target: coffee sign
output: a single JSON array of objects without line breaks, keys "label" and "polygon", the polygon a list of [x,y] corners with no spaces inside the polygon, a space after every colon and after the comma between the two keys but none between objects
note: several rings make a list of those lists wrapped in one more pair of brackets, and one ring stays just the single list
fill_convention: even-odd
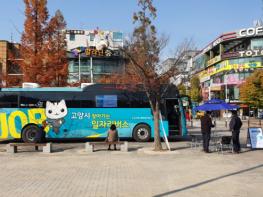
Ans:
[{"label": "coffee sign", "polygon": [[241,37],[254,36],[258,35],[263,34],[263,26],[258,26],[260,27],[253,27],[245,29],[243,29],[239,30],[239,36]]}]

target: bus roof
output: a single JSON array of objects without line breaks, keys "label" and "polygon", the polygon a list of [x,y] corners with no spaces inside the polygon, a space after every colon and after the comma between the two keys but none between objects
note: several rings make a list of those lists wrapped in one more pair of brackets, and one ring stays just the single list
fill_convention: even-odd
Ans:
[{"label": "bus roof", "polygon": [[[80,87],[49,87],[29,88],[0,88],[0,92],[87,92],[106,91],[108,92],[113,91],[111,92],[120,91],[129,91],[134,92],[132,91],[140,92],[144,92],[143,86],[141,85],[121,84],[93,84],[82,88]],[[166,89],[165,97],[169,97],[173,98],[176,97],[180,97],[179,92],[176,86],[172,84],[167,85],[169,86],[163,86],[163,89]]]},{"label": "bus roof", "polygon": [[79,87],[42,87],[40,88],[1,88],[0,91],[5,92],[3,91],[14,92],[40,92],[44,91],[43,92],[47,91],[51,92],[55,91],[53,92],[79,92],[83,91],[83,89]]}]

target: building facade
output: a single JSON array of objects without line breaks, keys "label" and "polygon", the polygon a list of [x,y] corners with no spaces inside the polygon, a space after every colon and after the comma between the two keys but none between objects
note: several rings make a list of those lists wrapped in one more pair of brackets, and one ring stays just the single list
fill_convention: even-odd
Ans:
[{"label": "building facade", "polygon": [[21,61],[20,54],[19,49],[20,51],[20,45],[16,43],[12,43],[8,41],[2,40],[0,40],[0,83],[1,81],[0,87],[6,87],[17,86],[21,85],[22,81],[23,74],[22,73],[19,65],[19,61]]},{"label": "building facade", "polygon": [[176,85],[178,85],[182,83],[187,87],[189,87],[190,83],[190,76],[192,68],[192,58],[200,51],[194,50],[190,50],[186,51],[180,62],[181,63],[176,62],[177,59],[173,58],[169,58],[164,61],[161,66],[158,70],[158,73],[161,73],[166,71],[172,67],[176,66],[178,74],[174,75],[171,79],[171,82],[175,84]]},{"label": "building facade", "polygon": [[[227,102],[234,103],[242,103],[239,98],[239,87],[245,80],[249,76],[257,69],[263,69],[263,26],[256,26],[222,34],[217,38],[206,46],[200,53],[193,58],[193,63],[192,74],[198,76],[200,80],[202,91],[202,96],[204,101],[213,98],[219,98],[223,99]],[[242,105],[246,107],[248,106]]]},{"label": "building facade", "polygon": [[71,83],[82,81],[96,83],[101,77],[106,76],[113,74],[119,74],[124,72],[125,68],[124,63],[124,59],[120,48],[123,47],[123,33],[116,31],[104,31],[96,29],[97,30],[66,30],[67,53],[69,64],[69,73],[68,82]]}]

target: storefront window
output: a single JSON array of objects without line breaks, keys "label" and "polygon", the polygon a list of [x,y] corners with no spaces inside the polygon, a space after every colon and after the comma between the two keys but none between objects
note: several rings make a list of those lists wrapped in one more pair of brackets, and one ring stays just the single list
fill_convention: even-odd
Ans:
[{"label": "storefront window", "polygon": [[70,41],[75,41],[75,34],[70,34]]},{"label": "storefront window", "polygon": [[238,100],[239,98],[239,89],[235,86],[230,86],[226,87],[228,88],[228,96],[230,100]]},{"label": "storefront window", "polygon": [[210,80],[205,82],[204,83],[204,88],[208,88],[210,85]]},{"label": "storefront window", "polygon": [[262,49],[263,47],[263,38],[259,38],[257,39],[252,39],[251,42],[251,49],[255,50],[256,49]]},{"label": "storefront window", "polygon": [[202,69],[203,67],[204,69],[208,60],[208,56],[204,54],[202,55],[196,59],[194,60],[193,65],[193,69],[197,71],[198,70]]},{"label": "storefront window", "polygon": [[250,58],[243,58],[233,59],[229,60],[229,63],[230,65],[235,64],[241,64],[253,62],[258,62],[262,61],[262,57],[254,57]]}]

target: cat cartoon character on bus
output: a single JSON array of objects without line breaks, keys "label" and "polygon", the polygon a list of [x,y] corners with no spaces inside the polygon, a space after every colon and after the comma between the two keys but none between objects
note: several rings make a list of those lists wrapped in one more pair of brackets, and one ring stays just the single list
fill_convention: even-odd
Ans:
[{"label": "cat cartoon character on bus", "polygon": [[45,113],[47,118],[45,122],[44,120],[44,124],[49,125],[53,130],[56,134],[59,134],[59,130],[61,126],[65,121],[64,118],[67,114],[67,107],[64,99],[59,102],[55,102],[53,103],[49,101],[46,102],[46,106]]}]

